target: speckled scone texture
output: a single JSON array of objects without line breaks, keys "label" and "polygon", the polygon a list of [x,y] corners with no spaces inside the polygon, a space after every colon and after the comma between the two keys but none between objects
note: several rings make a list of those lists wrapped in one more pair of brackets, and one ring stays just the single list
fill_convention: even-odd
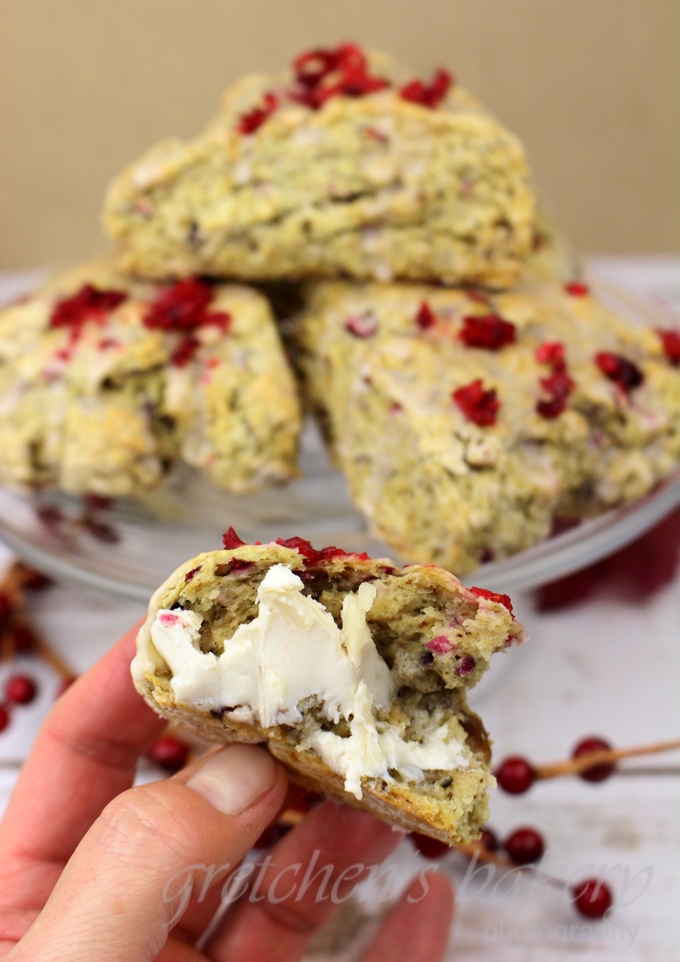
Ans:
[{"label": "speckled scone texture", "polygon": [[[156,486],[178,460],[203,469],[218,485],[234,492],[248,491],[268,482],[282,482],[294,475],[300,416],[297,396],[267,301],[257,292],[237,285],[197,286],[209,299],[207,321],[192,329],[148,327],[145,321],[151,305],[167,293],[168,287],[135,283],[115,273],[105,258],[57,276],[35,295],[0,311],[0,483],[25,490],[56,486],[70,493],[90,493],[110,497],[133,495]],[[106,309],[82,310],[84,284],[97,290],[90,298],[94,304],[102,292],[114,292],[119,304]]]},{"label": "speckled scone texture", "polygon": [[[333,95],[317,110],[296,101],[301,89],[292,72],[273,77],[258,75],[246,77],[225,93],[221,113],[202,135],[190,142],[169,140],[151,149],[113,181],[105,203],[104,226],[120,247],[120,264],[127,270],[153,278],[199,274],[261,280],[318,276],[386,280],[402,278],[508,286],[516,280],[532,242],[535,204],[522,145],[463,89],[454,83],[439,103],[431,107],[404,99],[399,92],[413,76],[382,54],[370,54],[367,71],[388,81],[389,87],[359,96]],[[253,131],[243,132],[243,122],[267,105],[270,96],[276,104]]]},{"label": "speckled scone texture", "polygon": [[[321,422],[337,462],[347,476],[355,502],[369,520],[374,531],[406,559],[438,563],[462,575],[486,561],[502,559],[540,542],[550,534],[554,519],[574,519],[596,514],[642,495],[675,467],[680,457],[680,373],[664,353],[659,335],[613,315],[581,285],[534,285],[496,296],[410,285],[353,285],[327,282],[308,287],[306,309],[293,328],[310,401]],[[472,346],[480,324],[494,346]],[[480,409],[466,412],[459,390],[468,389],[468,407],[478,400]]]},{"label": "speckled scone texture", "polygon": [[[491,785],[489,739],[479,718],[468,710],[464,693],[486,670],[491,655],[522,639],[522,628],[508,609],[509,598],[464,588],[451,574],[429,565],[398,569],[391,561],[341,553],[328,558],[310,557],[295,548],[274,544],[205,553],[183,564],[154,595],[137,643],[146,669],[136,680],[137,689],[157,712],[210,740],[266,742],[270,751],[288,767],[295,781],[367,810],[406,829],[422,832],[454,844],[476,836],[488,816],[487,788]],[[222,652],[239,625],[251,621],[257,614],[256,591],[269,567],[282,563],[304,577],[305,592],[323,604],[340,625],[343,598],[366,580],[375,584],[378,593],[366,619],[378,651],[397,677],[400,689],[384,725],[393,725],[417,741],[429,727],[447,724],[451,738],[464,744],[468,770],[427,772],[424,782],[414,783],[398,775],[392,782],[362,778],[362,801],[344,791],[343,778],[328,768],[314,750],[301,748],[305,724],[314,723],[311,704],[301,726],[276,725],[265,730],[255,723],[238,720],[238,705],[207,713],[176,701],[169,668],[152,644],[150,630],[160,608],[188,608],[202,615],[201,650]]]}]

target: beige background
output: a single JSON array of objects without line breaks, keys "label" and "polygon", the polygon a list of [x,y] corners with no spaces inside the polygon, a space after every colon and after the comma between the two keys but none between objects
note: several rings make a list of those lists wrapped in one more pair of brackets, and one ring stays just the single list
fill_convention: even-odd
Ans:
[{"label": "beige background", "polygon": [[116,170],[155,140],[170,134],[192,135],[216,109],[220,91],[243,71],[279,68],[301,49],[349,38],[391,50],[425,76],[438,64],[446,65],[525,140],[536,176],[575,245],[584,252],[660,252],[680,249],[680,0],[63,0],[2,0],[0,35],[0,268],[27,267],[89,255],[103,246],[97,220],[102,191]]}]

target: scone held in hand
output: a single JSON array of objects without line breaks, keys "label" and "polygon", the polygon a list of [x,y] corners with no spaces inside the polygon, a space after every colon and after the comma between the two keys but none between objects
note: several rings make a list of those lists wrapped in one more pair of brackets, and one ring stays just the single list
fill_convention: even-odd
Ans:
[{"label": "scone held in hand", "polygon": [[522,630],[508,609],[509,599],[477,589],[466,589],[448,573],[427,565],[398,570],[391,563],[329,549],[317,552],[298,538],[287,543],[236,547],[203,555],[183,565],[153,597],[132,668],[136,686],[155,710],[213,740],[267,741],[271,751],[291,769],[296,780],[366,808],[405,827],[456,843],[477,834],[487,815],[489,745],[482,724],[467,708],[464,691],[485,671],[492,653],[521,638]]}]

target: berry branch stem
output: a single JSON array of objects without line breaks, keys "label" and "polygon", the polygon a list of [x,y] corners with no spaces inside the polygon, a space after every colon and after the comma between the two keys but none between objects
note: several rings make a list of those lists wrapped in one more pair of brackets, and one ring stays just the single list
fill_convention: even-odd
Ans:
[{"label": "berry branch stem", "polygon": [[611,764],[625,758],[653,754],[680,749],[680,739],[676,739],[632,748],[616,749],[596,751],[580,757],[559,762],[534,766],[537,779],[547,779],[564,775],[577,774],[602,764]]}]

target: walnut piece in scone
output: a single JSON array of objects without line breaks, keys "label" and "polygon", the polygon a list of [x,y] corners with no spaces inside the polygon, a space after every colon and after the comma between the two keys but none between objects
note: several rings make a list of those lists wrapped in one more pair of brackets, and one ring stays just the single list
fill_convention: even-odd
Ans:
[{"label": "walnut piece in scone", "polygon": [[554,521],[592,516],[645,494],[680,461],[680,375],[670,345],[674,334],[642,328],[610,313],[581,283],[532,285],[499,295],[412,285],[352,285],[338,281],[308,286],[306,308],[291,327],[311,406],[318,416],[336,461],[347,477],[353,498],[376,534],[407,559],[437,563],[461,575],[486,561],[504,559],[549,537]]},{"label": "walnut piece in scone", "polygon": [[334,50],[313,51],[295,59],[292,70],[277,76],[249,75],[225,93],[219,116],[193,141],[170,140],[156,146],[116,177],[105,201],[104,223],[109,235],[119,243],[122,268],[142,276],[159,278],[200,274],[258,280],[340,276],[385,281],[400,278],[508,286],[516,280],[533,238],[534,200],[522,145],[442,69],[427,85],[380,53],[365,54],[357,45],[345,44]]},{"label": "walnut piece in scone", "polygon": [[237,285],[211,285],[194,278],[171,285],[139,284],[121,276],[104,259],[56,276],[39,292],[0,311],[0,483],[25,490],[55,486],[72,493],[88,493],[111,497],[132,495],[156,486],[179,460],[204,470],[218,485],[236,493],[294,477],[300,414],[296,390],[267,301],[256,291]]},{"label": "walnut piece in scone", "polygon": [[183,564],[153,596],[145,624],[139,633],[132,673],[137,689],[156,711],[209,740],[263,742],[289,769],[293,780],[360,807],[407,829],[422,832],[454,844],[476,837],[488,816],[487,788],[493,784],[488,737],[480,719],[468,709],[464,693],[487,669],[491,655],[522,639],[522,626],[514,619],[509,597],[474,588],[466,589],[453,575],[431,565],[396,569],[392,562],[328,548],[318,552],[300,538],[259,546],[244,545],[231,529],[225,536],[225,550],[206,553]]}]

